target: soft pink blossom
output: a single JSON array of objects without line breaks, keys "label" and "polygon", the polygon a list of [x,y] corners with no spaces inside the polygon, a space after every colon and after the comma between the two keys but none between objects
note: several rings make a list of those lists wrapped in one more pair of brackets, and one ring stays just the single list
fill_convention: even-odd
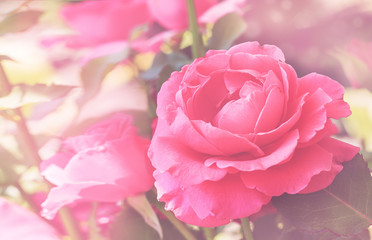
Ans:
[{"label": "soft pink blossom", "polygon": [[84,1],[76,3],[69,3],[62,7],[61,14],[68,26],[78,33],[74,36],[70,36],[64,39],[67,46],[72,48],[89,47],[93,47],[107,42],[126,41],[130,39],[131,32],[137,27],[142,25],[151,23],[152,18],[147,8],[146,1],[144,0],[111,0],[107,1]]},{"label": "soft pink blossom", "polygon": [[3,198],[0,197],[0,239],[5,240],[19,240],[23,239],[32,240],[59,240],[61,239],[58,235],[57,231],[51,226],[41,218],[39,216],[24,208]]},{"label": "soft pink blossom", "polygon": [[[185,30],[188,26],[188,15],[187,4],[185,0],[147,0],[148,7],[152,15],[159,23],[159,24],[168,29],[177,30]],[[205,0],[201,1],[194,1],[197,16],[199,16],[205,12],[208,9],[218,3],[218,0]]]},{"label": "soft pink blossom", "polygon": [[153,165],[156,169],[154,173],[159,200],[166,202],[166,209],[173,211],[178,218],[187,223],[209,227],[227,224],[232,219],[243,218],[258,212],[272,197],[287,193],[292,194],[313,192],[327,187],[342,169],[341,163],[352,159],[360,149],[330,137],[338,130],[331,120],[346,117],[351,113],[348,104],[342,100],[344,92],[342,85],[326,76],[314,73],[299,78],[293,68],[286,63],[282,51],[275,46],[269,45],[260,46],[258,42],[247,42],[235,46],[227,50],[212,50],[207,52],[206,56],[195,60],[192,64],[184,66],[180,72],[174,72],[163,85],[158,95],[158,122],[149,151],[149,155]]},{"label": "soft pink blossom", "polygon": [[66,139],[63,144],[62,150],[54,156],[42,163],[41,169],[43,176],[49,181],[56,186],[51,189],[46,200],[42,205],[43,209],[43,216],[49,218],[53,218],[58,210],[63,206],[69,204],[84,201],[111,202],[116,202],[124,199],[129,196],[134,196],[147,191],[153,186],[152,168],[149,160],[146,155],[150,141],[137,135],[136,129],[132,124],[132,118],[128,115],[118,114],[93,126],[82,135]]}]

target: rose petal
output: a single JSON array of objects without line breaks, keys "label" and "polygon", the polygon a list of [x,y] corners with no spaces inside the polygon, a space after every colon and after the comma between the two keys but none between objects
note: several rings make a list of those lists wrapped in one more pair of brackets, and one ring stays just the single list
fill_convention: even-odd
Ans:
[{"label": "rose petal", "polygon": [[265,153],[255,144],[246,138],[240,136],[224,130],[213,126],[209,123],[202,121],[197,120],[193,120],[192,125],[205,139],[218,149],[224,153],[218,155],[229,155],[241,153],[243,152],[252,154],[254,156],[261,156]]},{"label": "rose petal", "polygon": [[298,94],[302,94],[308,92],[312,93],[314,92],[319,88],[321,88],[328,96],[334,100],[343,98],[344,93],[344,89],[342,85],[334,80],[326,76],[320,74],[314,73],[312,73],[298,79]]},{"label": "rose petal", "polygon": [[[198,184],[206,180],[211,180],[216,181],[222,178],[228,171],[214,167],[208,167],[204,165],[204,160],[209,156],[192,150],[179,143],[176,139],[172,138],[155,136],[152,144],[149,150],[149,156],[154,167],[161,172],[169,172],[173,177],[177,178],[177,181],[184,186],[195,184]],[[163,151],[155,151],[152,149],[157,149],[161,147]]]},{"label": "rose petal", "polygon": [[217,127],[229,131],[233,133],[246,133],[253,132],[258,118],[263,107],[265,103],[265,94],[261,91],[254,91],[249,94],[246,98],[241,98],[235,101],[230,101],[229,103],[225,104],[223,108],[219,111],[215,117],[214,122],[217,122]]},{"label": "rose petal", "polygon": [[35,214],[14,203],[12,203],[4,198],[0,197],[0,227],[1,231],[0,235],[2,240],[16,240],[20,239],[35,240],[45,239],[50,240],[58,240],[62,239],[58,236],[58,232],[41,218]]},{"label": "rose petal", "polygon": [[231,54],[232,55],[236,53],[248,53],[254,55],[266,55],[271,57],[277,60],[282,61],[284,62],[285,60],[283,52],[277,47],[273,45],[265,45],[261,46],[258,42],[248,42],[240,44],[239,44],[232,47],[227,51],[227,54]]},{"label": "rose petal", "polygon": [[284,193],[296,194],[305,188],[309,183],[312,177],[323,171],[330,171],[332,167],[333,155],[318,145],[314,145],[309,147],[301,149],[297,149],[293,155],[292,159],[283,164],[272,167],[263,171],[258,171],[242,173],[242,180],[248,188],[254,188],[269,196],[278,196]]},{"label": "rose petal", "polygon": [[324,105],[332,101],[332,100],[323,90],[319,88],[311,95],[307,99],[302,109],[301,117],[295,127],[299,129],[300,133],[300,142],[303,143],[308,141],[315,136],[317,131],[319,131],[324,128],[325,124],[327,121],[327,113]]},{"label": "rose petal", "polygon": [[[160,201],[166,200],[166,210],[172,210],[179,219],[187,223],[205,227],[213,227],[223,225],[227,223],[232,219],[243,218],[259,211],[263,205],[267,204],[271,198],[253,189],[247,189],[239,178],[239,175],[230,175],[217,182],[210,181],[206,181],[198,185],[191,186],[186,189],[170,187],[168,191],[162,192],[159,198]],[[162,189],[161,185],[176,181],[176,179],[169,179],[166,173],[164,174],[155,174],[156,182],[156,186]]]},{"label": "rose petal", "polygon": [[205,165],[209,167],[216,163],[218,168],[232,168],[236,169],[240,171],[246,171],[265,170],[273,166],[284,163],[291,158],[297,146],[297,143],[299,138],[299,134],[297,130],[293,130],[281,139],[280,139],[274,144],[265,149],[266,155],[258,158],[254,158],[248,154],[242,154],[241,156],[221,157],[213,157],[209,158],[205,161]]}]

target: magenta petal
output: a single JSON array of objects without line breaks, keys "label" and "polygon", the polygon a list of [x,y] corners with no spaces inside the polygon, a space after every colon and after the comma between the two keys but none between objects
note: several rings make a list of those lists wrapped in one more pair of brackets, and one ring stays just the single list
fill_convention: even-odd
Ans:
[{"label": "magenta petal", "polygon": [[255,55],[247,53],[239,52],[232,55],[231,54],[230,61],[230,68],[234,70],[252,70],[256,71],[260,73],[265,73],[265,74],[271,70],[272,71],[276,74],[280,75],[280,71],[278,63],[276,60],[268,56],[262,55]]},{"label": "magenta petal", "polygon": [[161,186],[170,182],[176,181],[164,173],[160,174],[155,174],[157,188],[163,189],[162,193],[158,199],[162,201],[167,201],[166,209],[171,210],[175,213],[176,217],[187,223],[205,227],[213,227],[226,224],[232,219],[237,219],[246,217],[259,211],[263,205],[267,204],[271,198],[253,189],[247,189],[239,178],[239,175],[230,175],[217,182],[211,181],[206,181],[198,185],[194,185],[183,189],[172,186],[165,191]]},{"label": "magenta petal", "polygon": [[315,192],[325,188],[329,186],[333,181],[336,175],[343,169],[342,165],[341,165],[337,163],[333,163],[332,167],[330,171],[323,171],[316,175],[312,177],[310,182],[307,187],[300,191],[299,193],[303,193],[303,194]]},{"label": "magenta petal", "polygon": [[308,92],[312,93],[319,89],[319,88],[323,90],[328,96],[334,100],[343,98],[344,93],[344,89],[342,85],[336,81],[326,76],[320,74],[314,73],[312,73],[298,79],[298,94],[302,94]]},{"label": "magenta petal", "polygon": [[318,142],[318,145],[329,152],[333,154],[333,162],[331,170],[322,172],[312,178],[309,184],[306,188],[301,191],[301,193],[308,193],[317,191],[325,188],[332,183],[337,174],[341,171],[343,167],[340,163],[342,162],[351,160],[359,152],[359,148],[332,138],[328,137]]},{"label": "magenta petal", "polygon": [[323,129],[327,121],[327,115],[325,107],[325,103],[326,104],[333,100],[321,89],[317,89],[313,94],[309,96],[304,105],[302,111],[301,117],[296,126],[300,132],[300,142],[306,142],[310,140],[315,136],[317,131]]},{"label": "magenta petal", "polygon": [[30,211],[25,209],[22,207],[5,199],[0,197],[0,227],[1,231],[0,235],[2,240],[43,240],[41,239],[50,240],[59,240],[61,239],[58,235],[57,231],[38,216]]},{"label": "magenta petal", "polygon": [[228,67],[229,61],[230,56],[223,53],[212,55],[210,57],[206,58],[201,58],[201,59],[196,65],[196,71],[200,74],[207,76],[214,72],[214,71],[226,69]]},{"label": "magenta petal", "polygon": [[212,144],[218,149],[224,153],[218,155],[229,155],[241,153],[248,153],[254,156],[261,156],[264,154],[260,147],[255,144],[248,139],[239,135],[235,134],[213,126],[209,123],[206,123],[202,121],[194,120],[192,122],[194,128],[204,136],[206,140]]},{"label": "magenta petal", "polygon": [[169,126],[161,119],[159,119],[157,130],[155,133],[160,132],[164,135],[168,132],[172,135],[178,139],[187,146],[188,146],[194,150],[202,153],[211,154],[219,154],[217,155],[223,154],[223,151],[219,149],[210,142],[205,137],[198,129],[196,129],[193,123],[185,114],[180,108],[178,108],[176,117],[171,125]]},{"label": "magenta petal", "polygon": [[326,105],[327,115],[327,116],[331,118],[338,119],[343,117],[347,117],[352,114],[351,113],[350,106],[345,101],[341,100],[335,100]]},{"label": "magenta petal", "polygon": [[318,142],[319,145],[326,150],[334,155],[334,160],[337,162],[342,162],[352,160],[352,159],[360,150],[360,148],[333,138],[327,137]]},{"label": "magenta petal", "polygon": [[293,126],[297,123],[301,116],[302,111],[302,107],[305,103],[305,99],[306,95],[305,95],[300,98],[300,99],[297,104],[297,108],[293,111],[293,115],[291,116],[279,126],[277,128],[267,132],[262,132],[255,134],[251,134],[254,139],[254,143],[255,143],[259,146],[263,146],[272,142],[273,142],[279,138],[292,129]]},{"label": "magenta petal", "polygon": [[224,107],[217,114],[214,121],[217,122],[218,128],[224,129],[233,133],[248,133],[253,132],[259,115],[265,102],[265,94],[261,91],[256,91],[251,93],[245,98],[241,98],[235,101],[232,101],[224,105]]},{"label": "magenta petal", "polygon": [[207,122],[211,122],[214,116],[217,112],[219,107],[226,98],[228,94],[228,90],[226,88],[224,81],[223,72],[216,72],[211,75],[210,79],[199,87],[194,93],[192,97],[188,103],[188,108],[189,118],[193,119],[203,120]]},{"label": "magenta petal", "polygon": [[[209,156],[192,150],[181,144],[176,139],[167,137],[161,137],[155,136],[150,147],[149,154],[153,166],[158,170],[162,172],[167,171],[174,177],[184,186],[195,184],[198,184],[206,180],[210,180],[217,181],[226,175],[227,170],[214,167],[208,167],[204,165],[204,160]],[[163,151],[153,151],[153,149],[159,149],[160,147]]]},{"label": "magenta petal", "polygon": [[255,188],[269,196],[278,196],[284,193],[296,194],[305,188],[309,183],[312,177],[324,171],[330,171],[333,163],[333,155],[318,145],[314,145],[309,147],[301,149],[297,149],[293,155],[292,159],[281,165],[275,166],[264,171],[258,171],[242,173],[242,177],[243,181],[248,188]]},{"label": "magenta petal", "polygon": [[299,137],[298,131],[294,130],[278,141],[277,143],[269,147],[275,149],[268,153],[266,152],[265,156],[257,158],[252,158],[252,156],[247,156],[243,154],[242,156],[222,157],[216,157],[208,158],[205,162],[205,166],[210,166],[215,163],[219,168],[228,168],[230,167],[242,171],[246,171],[265,170],[271,167],[285,162],[291,158],[297,146],[297,142]]},{"label": "magenta petal", "polygon": [[266,55],[271,57],[277,60],[279,60],[284,62],[285,60],[283,52],[277,47],[273,45],[267,45],[259,46],[261,45],[257,42],[247,42],[245,43],[239,44],[232,47],[226,52],[229,54],[239,53],[241,52],[248,53],[254,55]]},{"label": "magenta petal", "polygon": [[284,105],[285,97],[283,93],[282,87],[278,79],[272,71],[270,71],[267,76],[264,85],[265,91],[268,91],[266,101],[262,110],[258,118],[254,131],[255,133],[260,132],[266,132],[274,129],[278,126],[279,122],[282,118],[283,109]]}]

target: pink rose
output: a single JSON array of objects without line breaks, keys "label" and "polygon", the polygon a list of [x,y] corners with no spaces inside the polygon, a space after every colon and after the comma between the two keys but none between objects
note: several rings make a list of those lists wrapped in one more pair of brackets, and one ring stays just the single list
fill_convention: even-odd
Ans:
[{"label": "pink rose", "polygon": [[0,198],[0,239],[5,240],[15,240],[20,239],[35,240],[39,240],[43,239],[48,240],[59,240],[58,234],[56,230],[35,214],[16,204],[12,203],[4,198]]},{"label": "pink rose", "polygon": [[147,5],[145,0],[108,0],[104,1],[86,1],[75,3],[71,3],[64,6],[61,11],[61,15],[65,20],[68,26],[77,31],[78,34],[67,38],[67,46],[74,48],[95,46],[109,42],[121,41],[125,41],[129,40],[131,32],[135,27],[151,22],[152,18],[148,10]]},{"label": "pink rose", "polygon": [[343,101],[344,88],[337,82],[325,76],[314,73],[298,78],[293,68],[285,62],[283,52],[275,46],[269,45],[260,46],[258,42],[247,42],[233,47],[228,50],[209,50],[205,57],[196,59],[192,64],[183,67],[180,72],[174,72],[158,93],[158,124],[149,151],[149,155],[155,170],[154,175],[159,200],[166,202],[166,209],[173,211],[180,220],[195,225],[212,227],[226,224],[232,219],[242,218],[258,212],[272,197],[287,193],[292,194],[313,192],[327,187],[342,168],[341,162],[351,160],[360,149],[330,137],[337,129],[330,119],[349,116],[350,112],[348,104]]},{"label": "pink rose", "polygon": [[129,196],[134,196],[147,191],[153,186],[152,168],[149,160],[146,155],[150,140],[138,136],[135,127],[131,125],[132,119],[129,115],[117,114],[111,118],[95,125],[86,131],[83,135],[69,138],[64,141],[62,151],[58,153],[53,157],[43,162],[41,167],[42,175],[49,181],[56,186],[50,191],[46,200],[42,205],[43,209],[43,216],[49,218],[53,218],[59,209],[63,206],[71,203],[83,201],[116,202],[124,199]]}]

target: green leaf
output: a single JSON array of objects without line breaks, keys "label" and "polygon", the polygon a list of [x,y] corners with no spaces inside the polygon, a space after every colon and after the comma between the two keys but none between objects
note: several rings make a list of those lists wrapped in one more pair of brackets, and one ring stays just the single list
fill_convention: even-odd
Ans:
[{"label": "green leaf", "polygon": [[39,18],[42,14],[42,12],[41,11],[33,10],[27,10],[29,11],[24,11],[15,13],[10,15],[3,19],[0,23],[0,36],[9,33],[14,33],[21,32],[25,31],[36,24],[37,23]]},{"label": "green leaf", "polygon": [[167,54],[160,52],[155,57],[152,65],[150,69],[140,75],[140,77],[146,80],[152,80],[156,79],[158,84],[156,85],[159,91],[161,84],[167,80],[170,76],[172,72],[181,70],[183,66],[190,63],[190,59],[184,54],[179,52],[172,52],[171,54]]},{"label": "green leaf", "polygon": [[160,240],[159,236],[155,230],[147,224],[145,222],[141,215],[140,215],[133,209],[128,206],[126,206],[110,226],[110,238],[108,239],[115,240],[127,240],[125,239],[132,240]]},{"label": "green leaf", "polygon": [[234,13],[227,14],[216,22],[212,30],[212,37],[209,39],[208,46],[209,49],[225,49],[229,48],[236,39],[246,30],[247,26],[245,22],[239,14]]},{"label": "green leaf", "polygon": [[14,109],[22,106],[26,104],[35,103],[46,102],[51,100],[57,98],[61,97],[67,94],[73,87],[69,86],[55,85],[46,86],[48,85],[39,84],[33,85],[20,84],[14,86],[9,94],[5,96],[0,98],[0,109]]},{"label": "green leaf", "polygon": [[127,48],[122,51],[90,60],[88,63],[83,66],[81,73],[81,78],[83,87],[85,91],[84,94],[78,101],[79,104],[83,104],[98,93],[100,89],[101,84],[105,77],[116,65],[124,60],[128,57],[129,53],[129,49]]},{"label": "green leaf", "polygon": [[354,236],[367,229],[372,223],[372,179],[366,163],[363,159],[361,155],[357,155],[353,160],[343,164],[344,168],[329,187],[317,192],[308,194],[299,194],[293,195],[285,194],[279,197],[274,197],[272,201],[274,205],[282,215],[288,219],[290,223],[302,230],[311,231],[328,231],[338,236]]},{"label": "green leaf", "polygon": [[163,234],[162,229],[160,225],[159,220],[157,216],[149,202],[144,194],[136,196],[130,197],[127,198],[127,200],[128,204],[140,214],[148,225],[152,227],[155,231],[156,230],[161,240],[163,238]]}]

